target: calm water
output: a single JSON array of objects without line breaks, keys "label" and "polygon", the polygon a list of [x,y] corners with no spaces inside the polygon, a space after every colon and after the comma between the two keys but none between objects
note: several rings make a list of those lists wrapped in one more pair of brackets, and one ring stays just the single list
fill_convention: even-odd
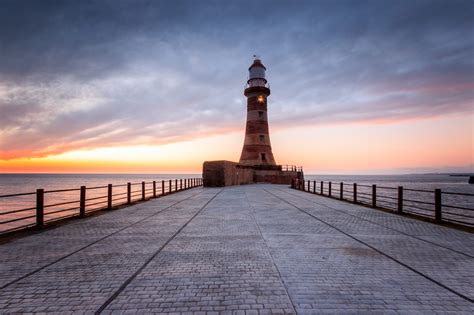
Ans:
[{"label": "calm water", "polygon": [[[161,180],[198,177],[199,174],[74,174],[0,174],[0,195],[30,192],[35,192],[38,187],[46,190],[69,189],[77,189],[69,192],[51,193],[45,193],[45,205],[52,205],[45,209],[46,215],[45,220],[50,220],[64,216],[78,213],[79,186],[95,187],[109,184],[122,185],[128,182],[138,183],[131,188],[136,199],[141,198],[141,181],[150,182],[154,180],[158,182],[157,189],[160,194]],[[430,203],[434,202],[434,188],[440,188],[443,192],[464,193],[474,194],[474,185],[468,184],[468,178],[443,175],[306,175],[307,180],[318,180],[318,192],[320,180],[326,182],[324,191],[327,195],[327,182],[338,183],[342,181],[347,184],[344,189],[349,191],[344,195],[351,200],[352,183],[367,185],[375,184],[379,187],[377,193],[388,197],[377,199],[378,204],[393,208],[396,201],[396,189],[381,188],[402,186],[407,189],[427,190],[431,192],[413,192],[405,191],[404,198]],[[10,198],[0,198],[0,213],[33,207],[35,203],[35,195]],[[0,225],[0,232],[27,224],[33,224],[35,211],[31,209],[16,213],[0,215],[0,223],[22,217],[32,217],[27,219]],[[474,197],[469,197],[443,194],[443,204],[474,208]],[[406,209],[425,214],[430,214],[433,206],[426,204],[421,205],[405,203]],[[113,187],[114,205],[125,201],[126,186]],[[106,187],[87,191],[87,198],[94,198],[107,195]],[[105,198],[88,201],[86,209],[91,210],[105,206]],[[371,189],[367,187],[359,186],[358,191],[360,195],[359,200],[369,202]],[[474,216],[474,212],[443,208],[443,211],[470,216]],[[333,194],[338,196],[339,185],[333,184]],[[66,205],[54,206],[55,203],[72,202]],[[69,208],[72,210],[58,213],[53,212]],[[474,222],[471,218],[462,217],[462,220],[466,220]],[[146,189],[151,189],[151,184],[147,184]],[[147,195],[151,195],[152,191],[148,190]]]},{"label": "calm water", "polygon": [[437,188],[441,189],[443,191],[466,193],[474,193],[474,184],[468,184],[468,177],[467,177],[433,174],[416,174],[412,175],[306,175],[305,179],[309,180],[341,182],[367,184],[374,184],[382,186],[391,186],[393,187],[402,186],[406,188],[428,190],[433,190]]},{"label": "calm water", "polygon": [[158,181],[178,178],[185,178],[200,177],[200,174],[0,174],[0,195],[27,192],[32,192],[39,188],[47,190],[77,188],[84,185],[88,187],[101,186],[109,184],[119,185],[120,184],[126,184],[127,182]]}]

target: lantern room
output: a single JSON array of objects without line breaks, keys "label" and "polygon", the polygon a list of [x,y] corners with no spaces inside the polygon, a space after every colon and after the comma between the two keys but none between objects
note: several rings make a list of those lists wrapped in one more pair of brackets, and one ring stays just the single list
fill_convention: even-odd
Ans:
[{"label": "lantern room", "polygon": [[249,68],[249,78],[247,82],[249,88],[250,87],[255,87],[259,86],[266,87],[267,81],[265,77],[265,73],[266,69],[264,65],[262,63],[260,59],[256,58],[255,58],[253,63]]}]

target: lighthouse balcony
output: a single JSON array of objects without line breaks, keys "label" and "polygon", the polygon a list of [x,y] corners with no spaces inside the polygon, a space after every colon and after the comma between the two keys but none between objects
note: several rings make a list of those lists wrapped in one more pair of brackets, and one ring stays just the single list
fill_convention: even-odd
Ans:
[{"label": "lighthouse balcony", "polygon": [[245,85],[244,89],[251,87],[265,87],[269,89],[270,88],[270,84],[264,79],[250,79]]}]

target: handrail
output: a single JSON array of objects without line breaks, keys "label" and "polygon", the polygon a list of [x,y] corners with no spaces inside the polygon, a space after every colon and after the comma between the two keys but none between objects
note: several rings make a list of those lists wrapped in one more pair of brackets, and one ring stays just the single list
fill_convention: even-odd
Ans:
[{"label": "handrail", "polygon": [[[474,197],[473,193],[448,192],[444,192],[439,189],[432,190],[405,188],[401,186],[395,187],[382,186],[363,184],[342,182],[322,181],[303,181],[298,179],[294,179],[291,184],[291,188],[300,190],[327,197],[334,198],[353,203],[366,205],[373,208],[377,208],[394,211],[400,214],[407,213],[415,213],[419,216],[426,217],[433,220],[437,223],[449,222],[469,226],[474,226],[474,220],[467,220],[474,218],[471,214],[474,209],[464,205],[464,203],[470,205],[474,204],[474,200],[455,200],[456,197],[470,198]],[[408,198],[404,196],[404,192],[410,192]],[[444,196],[450,196],[446,201],[442,201]],[[389,190],[382,194],[379,190]],[[462,221],[458,217],[467,219]],[[362,192],[356,188],[361,187]],[[450,208],[450,212],[445,210]]]},{"label": "handrail", "polygon": [[15,197],[20,196],[33,195],[37,193],[34,192],[30,192],[26,193],[20,193],[14,194],[0,195],[0,198]]},{"label": "handrail", "polygon": [[288,171],[299,172],[303,172],[303,168],[302,166],[290,165],[282,165],[281,168],[282,166],[282,171]]},{"label": "handrail", "polygon": [[[102,210],[109,210],[119,206],[128,205],[139,201],[143,201],[196,187],[202,186],[203,182],[202,178],[182,178],[180,179],[171,179],[154,181],[130,182],[125,184],[111,185],[113,184],[89,187],[82,186],[78,188],[58,189],[49,190],[39,189],[35,192],[30,192],[0,195],[0,206],[3,199],[27,196],[35,196],[35,200],[30,200],[31,206],[18,209],[9,209],[0,213],[0,227],[4,226],[6,227],[0,230],[0,235],[14,231],[29,228],[34,225],[37,228],[43,228],[45,223],[51,222],[73,217],[83,217],[92,212]],[[49,200],[53,199],[53,203],[45,204],[45,194]],[[65,212],[69,214],[59,217],[53,215]],[[60,206],[72,205],[70,204],[78,204],[77,206],[64,208]],[[26,222],[17,224],[15,223],[34,218],[36,221],[29,220]],[[130,187],[140,185],[133,191]],[[115,188],[120,188],[122,192],[116,192]],[[75,195],[76,191],[78,196],[71,197],[71,193]],[[21,216],[16,215],[23,212],[27,212]],[[20,199],[23,204],[27,201]],[[65,198],[70,196],[70,201]],[[69,193],[64,197],[63,193]],[[91,208],[97,205],[101,206]]]}]

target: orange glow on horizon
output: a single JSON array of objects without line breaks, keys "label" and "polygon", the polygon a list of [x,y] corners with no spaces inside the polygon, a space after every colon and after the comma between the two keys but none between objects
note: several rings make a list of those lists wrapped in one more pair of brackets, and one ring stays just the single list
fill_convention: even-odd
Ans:
[{"label": "orange glow on horizon", "polygon": [[[333,125],[302,126],[295,128],[273,128],[270,121],[272,147],[277,163],[303,165],[307,174],[316,173],[351,173],[390,172],[397,169],[463,167],[474,166],[474,138],[473,134],[474,114],[470,115],[437,117],[432,119],[404,120],[387,124],[380,120],[362,123],[341,123]],[[225,160],[238,161],[242,147],[244,130],[229,131],[225,133],[160,145],[129,145],[81,150],[72,150],[64,153],[43,157],[0,160],[0,172],[17,173],[200,173],[204,160]]]}]

